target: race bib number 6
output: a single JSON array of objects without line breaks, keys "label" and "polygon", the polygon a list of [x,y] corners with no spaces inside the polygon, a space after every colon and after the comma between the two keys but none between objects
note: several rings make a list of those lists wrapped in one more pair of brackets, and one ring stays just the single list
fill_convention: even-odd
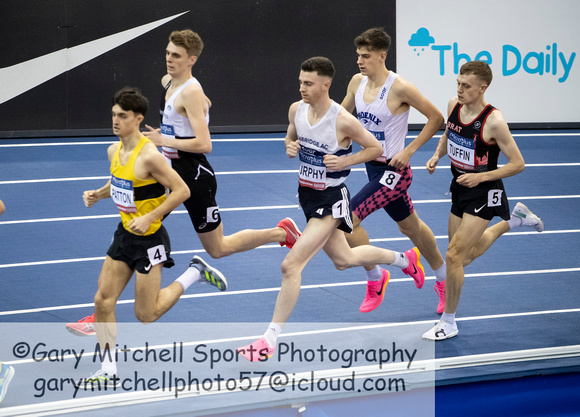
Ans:
[{"label": "race bib number 6", "polygon": [[206,215],[207,223],[213,223],[218,222],[219,218],[219,206],[212,206],[214,207],[209,207],[208,206]]}]

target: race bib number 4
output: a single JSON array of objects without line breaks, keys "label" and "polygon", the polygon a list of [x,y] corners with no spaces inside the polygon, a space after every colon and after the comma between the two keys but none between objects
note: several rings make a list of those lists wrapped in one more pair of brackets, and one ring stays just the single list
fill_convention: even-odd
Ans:
[{"label": "race bib number 4", "polygon": [[149,260],[152,266],[159,264],[159,263],[167,261],[167,256],[164,245],[162,244],[148,249],[147,251]]}]

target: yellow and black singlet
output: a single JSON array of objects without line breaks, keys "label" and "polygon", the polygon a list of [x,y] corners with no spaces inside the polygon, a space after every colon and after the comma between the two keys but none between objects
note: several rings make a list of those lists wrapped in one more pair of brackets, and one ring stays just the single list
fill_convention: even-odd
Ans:
[{"label": "yellow and black singlet", "polygon": [[[166,197],[164,186],[153,179],[147,180],[143,180],[136,177],[134,171],[134,165],[137,157],[146,143],[151,141],[143,135],[124,166],[118,157],[123,145],[121,141],[111,161],[110,172],[111,170],[111,185],[110,189],[111,197],[119,209],[123,226],[128,231],[130,231],[127,226],[132,219],[143,215],[150,212],[160,205],[165,201]],[[143,235],[149,235],[155,233],[161,225],[162,217],[152,222],[147,232]]]}]

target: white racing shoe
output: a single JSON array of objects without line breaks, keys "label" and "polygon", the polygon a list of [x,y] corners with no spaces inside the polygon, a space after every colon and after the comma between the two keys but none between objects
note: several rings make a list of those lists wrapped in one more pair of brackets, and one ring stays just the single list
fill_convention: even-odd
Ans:
[{"label": "white racing shoe", "polygon": [[519,201],[514,208],[512,212],[512,216],[518,217],[522,219],[522,226],[532,227],[538,232],[544,231],[544,225],[543,221],[523,204]]},{"label": "white racing shoe", "polygon": [[456,323],[450,324],[446,322],[441,319],[433,328],[423,334],[422,338],[426,340],[435,341],[439,341],[447,339],[456,336],[458,333],[458,329]]}]

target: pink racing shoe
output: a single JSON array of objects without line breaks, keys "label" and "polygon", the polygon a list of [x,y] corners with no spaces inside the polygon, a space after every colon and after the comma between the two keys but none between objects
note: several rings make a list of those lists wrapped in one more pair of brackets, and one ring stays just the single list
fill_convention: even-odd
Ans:
[{"label": "pink racing shoe", "polygon": [[385,290],[390,278],[390,274],[388,270],[382,269],[382,278],[378,281],[368,281],[366,295],[364,300],[360,307],[360,312],[365,313],[369,312],[375,309],[380,305],[384,298]]},{"label": "pink racing shoe", "polygon": [[87,316],[75,323],[70,323],[66,324],[66,329],[71,333],[77,336],[91,336],[96,334],[95,329],[95,315],[94,312],[91,316]]},{"label": "pink racing shoe", "polygon": [[409,266],[401,271],[415,280],[415,284],[417,288],[422,289],[425,279],[424,269],[420,261],[420,253],[419,248],[415,247],[404,252],[406,256],[409,260]]},{"label": "pink racing shoe", "polygon": [[441,282],[436,282],[435,286],[434,287],[435,292],[437,293],[439,298],[439,302],[437,308],[437,313],[440,314],[444,312],[446,299],[445,292],[445,280]]},{"label": "pink racing shoe", "polygon": [[248,345],[241,347],[237,348],[236,351],[245,358],[252,362],[264,361],[271,357],[274,353],[276,347],[270,347],[263,337]]},{"label": "pink racing shoe", "polygon": [[282,242],[279,242],[281,246],[286,246],[290,249],[293,247],[297,240],[301,235],[301,233],[294,221],[290,218],[285,218],[280,221],[277,226],[282,228],[286,231],[287,235],[286,240]]}]

